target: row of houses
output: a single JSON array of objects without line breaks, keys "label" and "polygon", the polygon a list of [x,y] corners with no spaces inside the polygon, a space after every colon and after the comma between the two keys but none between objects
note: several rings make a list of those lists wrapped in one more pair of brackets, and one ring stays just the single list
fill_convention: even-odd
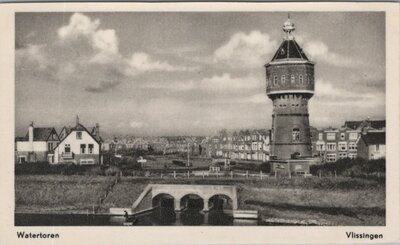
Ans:
[{"label": "row of houses", "polygon": [[217,136],[211,138],[208,145],[209,153],[211,157],[221,157],[228,158],[233,160],[237,160],[260,161],[264,162],[269,160],[270,152],[270,130],[262,130],[244,130],[236,131],[229,133],[225,130],[221,130]]},{"label": "row of houses", "polygon": [[[223,129],[214,137],[146,137],[119,136],[104,141],[100,136],[99,124],[89,130],[80,123],[77,116],[75,127],[63,127],[59,132],[53,127],[36,127],[31,123],[25,136],[16,138],[15,153],[17,163],[32,162],[66,163],[85,164],[102,164],[102,152],[108,151],[117,152],[121,150],[130,150],[151,151],[163,154],[189,154],[193,156],[200,156],[210,158],[220,158],[258,162],[265,162],[270,160],[270,137],[271,131],[263,129],[253,130],[244,130],[229,132]],[[313,157],[321,162],[334,162],[340,159],[361,157],[367,159],[375,159],[384,158],[386,153],[385,140],[385,120],[367,120],[360,121],[346,121],[342,127],[321,129],[311,128]]]},{"label": "row of houses", "polygon": [[329,128],[318,130],[316,139],[313,139],[313,156],[321,158],[322,162],[334,162],[340,159],[348,158],[353,159],[358,157],[368,159],[375,159],[384,158],[386,154],[385,140],[386,124],[385,120],[374,120],[366,119],[368,120],[356,121],[346,121],[342,127],[338,128]]},{"label": "row of houses", "polygon": [[[342,127],[336,128],[317,129],[313,127],[310,128],[312,143],[312,147],[313,157],[316,163],[334,162],[340,159],[348,158],[353,159],[358,157],[370,160],[373,159],[385,158],[386,153],[385,140],[386,127],[385,120],[373,120],[368,119],[359,121],[346,121]],[[217,136],[211,138],[209,142],[210,157],[222,157],[234,160],[238,160],[259,161],[264,162],[270,160],[270,140],[271,134],[270,130],[249,130],[235,131],[229,134],[226,130],[222,130]]]},{"label": "row of houses", "polygon": [[52,164],[67,163],[72,163],[81,165],[102,164],[101,149],[102,140],[100,136],[100,129],[98,124],[90,130],[79,123],[79,118],[77,115],[75,127],[63,127],[58,134],[54,127],[35,127],[32,121],[28,128],[28,131],[24,137],[17,137],[15,141],[15,159],[16,163],[35,162],[48,162]]}]

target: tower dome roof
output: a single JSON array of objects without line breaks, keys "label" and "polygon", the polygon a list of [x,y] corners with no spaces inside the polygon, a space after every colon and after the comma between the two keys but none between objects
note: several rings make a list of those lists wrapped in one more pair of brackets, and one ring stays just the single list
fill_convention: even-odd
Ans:
[{"label": "tower dome roof", "polygon": [[276,52],[271,62],[276,61],[280,61],[290,59],[299,59],[307,61],[309,61],[308,57],[305,54],[302,49],[295,40],[295,39],[292,33],[296,30],[295,29],[294,23],[290,20],[290,16],[288,13],[288,18],[285,22],[283,26],[283,30],[286,34],[286,35],[278,50]]},{"label": "tower dome roof", "polygon": [[310,60],[308,58],[302,49],[294,39],[285,39],[280,46],[276,52],[272,60],[271,61],[283,60],[288,59],[300,59],[308,61]]}]

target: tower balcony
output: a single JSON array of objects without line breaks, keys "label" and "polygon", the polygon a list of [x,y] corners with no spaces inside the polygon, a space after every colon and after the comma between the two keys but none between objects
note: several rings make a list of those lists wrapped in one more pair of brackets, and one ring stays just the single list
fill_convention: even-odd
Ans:
[{"label": "tower balcony", "polygon": [[293,86],[278,86],[280,85],[274,86],[267,86],[266,92],[269,98],[276,97],[277,95],[290,94],[301,94],[305,95],[310,98],[311,97],[313,96],[314,92],[314,85],[313,85],[309,84],[311,85]]}]

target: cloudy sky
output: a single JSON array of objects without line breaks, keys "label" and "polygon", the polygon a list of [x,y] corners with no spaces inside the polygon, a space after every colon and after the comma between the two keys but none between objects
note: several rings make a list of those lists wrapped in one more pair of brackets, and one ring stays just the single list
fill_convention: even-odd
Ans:
[{"label": "cloudy sky", "polygon": [[[36,126],[54,126],[73,125],[77,113],[84,125],[90,126],[99,121],[103,133],[109,134],[156,135],[211,135],[219,129],[270,128],[272,104],[265,94],[265,70],[263,65],[269,61],[283,39],[282,25],[287,18],[287,13],[250,13],[17,13],[16,18],[16,134],[23,135],[30,121],[34,121]],[[296,27],[295,37],[306,53],[316,64],[316,92],[310,103],[310,123],[315,127],[340,126],[346,120],[364,119],[368,117],[380,119],[385,117],[385,24],[384,13],[375,12],[363,13],[294,13],[290,16]]]}]

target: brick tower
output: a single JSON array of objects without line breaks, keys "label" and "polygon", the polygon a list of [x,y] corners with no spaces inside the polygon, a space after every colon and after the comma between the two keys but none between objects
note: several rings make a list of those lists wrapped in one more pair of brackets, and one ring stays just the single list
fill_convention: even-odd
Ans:
[{"label": "brick tower", "polygon": [[266,71],[267,86],[266,91],[267,95],[273,102],[271,141],[271,155],[277,159],[288,159],[312,157],[308,107],[308,102],[314,93],[314,63],[310,61],[295,40],[292,34],[295,28],[289,17],[282,27],[285,34],[284,40],[270,62],[265,65]]}]

